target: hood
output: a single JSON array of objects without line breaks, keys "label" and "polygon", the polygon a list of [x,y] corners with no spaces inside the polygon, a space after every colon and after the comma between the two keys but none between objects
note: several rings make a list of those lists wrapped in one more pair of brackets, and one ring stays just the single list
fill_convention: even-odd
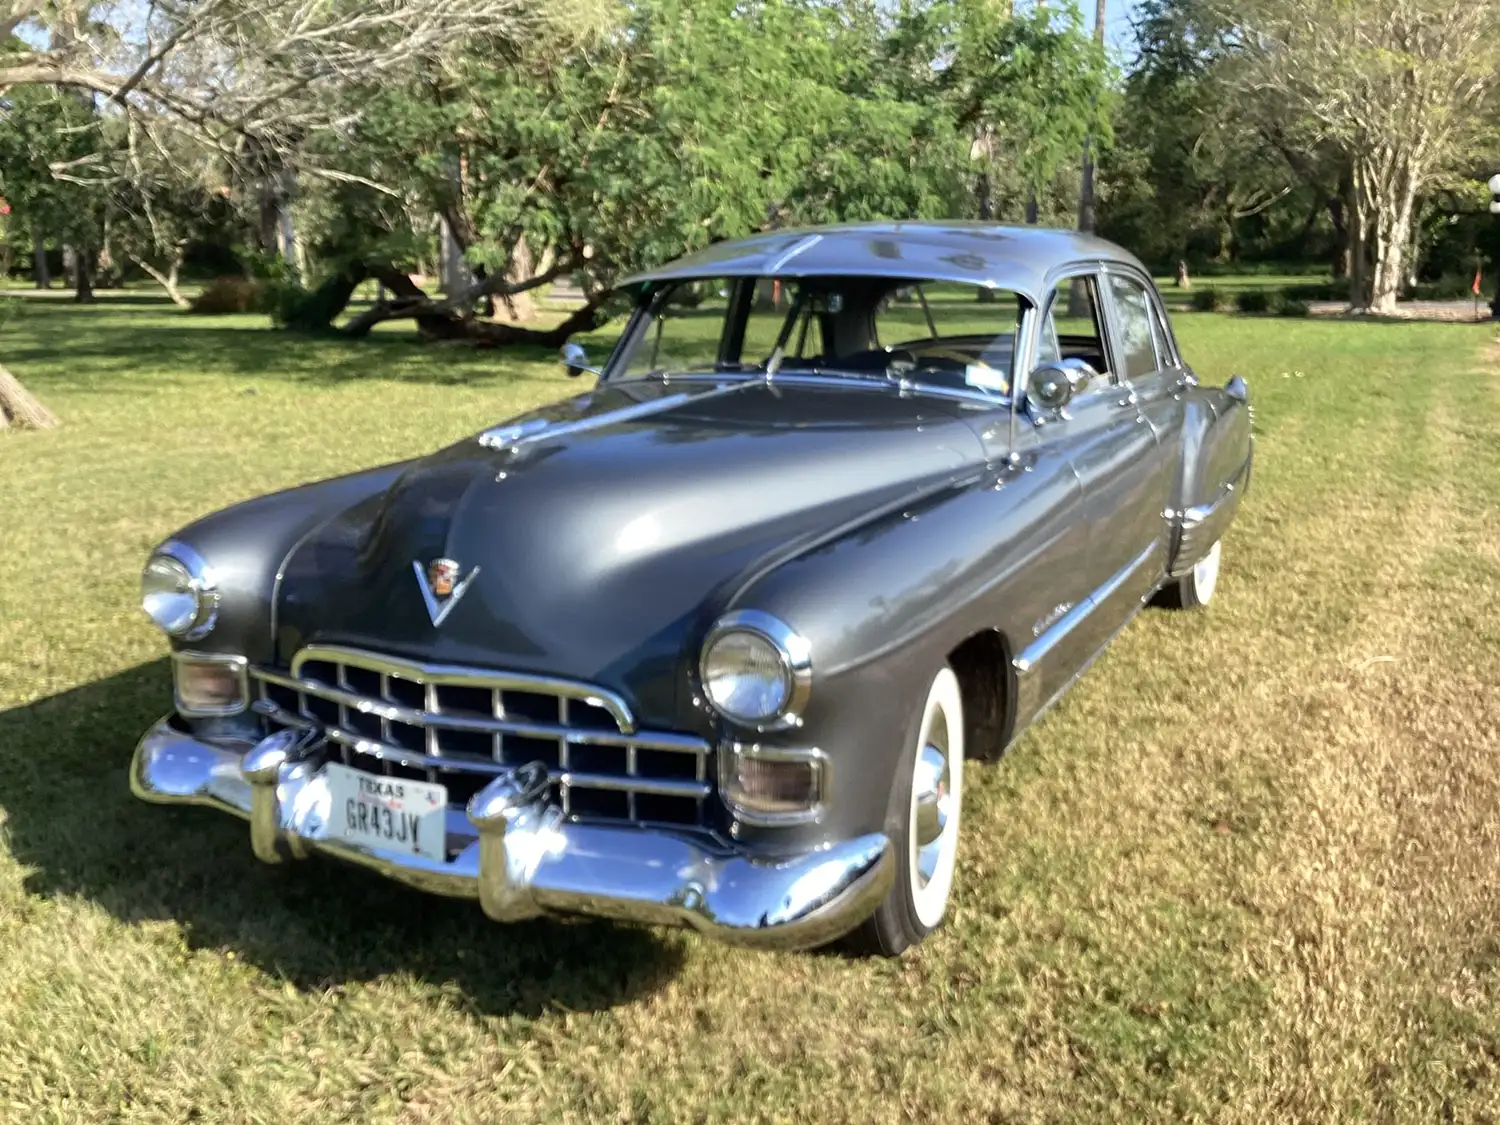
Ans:
[{"label": "hood", "polygon": [[[276,633],[281,661],[306,643],[345,644],[423,660],[555,675],[620,690],[646,714],[673,711],[683,651],[753,573],[868,512],[937,484],[983,458],[979,440],[948,403],[873,389],[744,382],[727,385],[638,383],[607,385],[515,420],[494,434],[523,435],[518,445],[494,448],[472,437],[410,465],[388,488],[345,510],[309,535],[287,558],[278,595]],[[460,579],[479,569],[439,627],[433,625],[414,569],[440,557],[457,561]]]}]

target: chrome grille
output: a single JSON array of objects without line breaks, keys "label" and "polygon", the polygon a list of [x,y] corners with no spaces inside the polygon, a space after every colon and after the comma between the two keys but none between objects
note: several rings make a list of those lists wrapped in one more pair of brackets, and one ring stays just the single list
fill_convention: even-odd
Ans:
[{"label": "chrome grille", "polygon": [[260,667],[249,670],[256,688],[254,709],[274,722],[289,726],[320,725],[340,750],[344,764],[372,773],[438,782],[448,787],[450,803],[460,807],[503,768],[537,760],[547,765],[555,797],[568,817],[685,825],[702,824],[704,800],[710,795],[708,743],[692,736],[637,730],[627,704],[614,693],[564,680],[463,667],[428,665],[343,647],[309,646],[295,656],[290,673]]}]

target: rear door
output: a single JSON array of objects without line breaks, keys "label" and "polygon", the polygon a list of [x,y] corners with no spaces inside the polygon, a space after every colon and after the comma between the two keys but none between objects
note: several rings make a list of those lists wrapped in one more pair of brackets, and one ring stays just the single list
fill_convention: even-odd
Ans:
[{"label": "rear door", "polygon": [[1019,660],[1035,683],[1022,702],[1044,704],[1107,642],[1150,586],[1161,566],[1160,509],[1155,498],[1156,436],[1118,372],[1117,352],[1104,302],[1104,276],[1096,266],[1063,276],[1043,300],[1036,353],[1038,364],[1063,358],[1082,358],[1098,371],[1098,377],[1079,389],[1061,415],[1034,421],[1028,438],[1066,458],[1076,478],[1080,500],[1074,516],[1084,528],[1088,548],[1068,573],[1053,571],[1048,579],[1058,598],[1050,614],[1032,625],[1033,638]]},{"label": "rear door", "polygon": [[1111,319],[1120,345],[1122,378],[1136,401],[1136,408],[1153,431],[1156,441],[1155,463],[1152,472],[1156,485],[1156,507],[1165,549],[1171,549],[1167,511],[1173,506],[1182,458],[1182,433],[1185,413],[1184,394],[1192,378],[1177,353],[1155,287],[1143,275],[1123,267],[1111,266],[1106,276]]},{"label": "rear door", "polygon": [[1089,332],[1099,341],[1089,359],[1101,375],[1067,406],[1080,437],[1073,444],[1073,459],[1089,518],[1089,587],[1094,606],[1084,627],[1090,655],[1103,646],[1131,614],[1162,571],[1167,549],[1160,476],[1161,452],[1155,431],[1142,409],[1142,397],[1129,378],[1140,366],[1137,338],[1126,338],[1112,310],[1113,273],[1100,272],[1081,278],[1066,278],[1053,293],[1052,311],[1042,327],[1055,326],[1064,354],[1075,354]]}]

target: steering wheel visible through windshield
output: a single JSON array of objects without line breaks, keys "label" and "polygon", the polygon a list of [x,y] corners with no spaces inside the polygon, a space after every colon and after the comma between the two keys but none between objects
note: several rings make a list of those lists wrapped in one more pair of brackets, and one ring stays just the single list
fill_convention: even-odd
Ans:
[{"label": "steering wheel visible through windshield", "polygon": [[615,375],[626,378],[695,373],[808,373],[924,383],[1006,396],[1012,384],[1015,344],[1025,302],[1017,294],[962,283],[910,281],[885,277],[850,276],[831,278],[755,278],[695,279],[671,283],[649,295],[615,366]]}]

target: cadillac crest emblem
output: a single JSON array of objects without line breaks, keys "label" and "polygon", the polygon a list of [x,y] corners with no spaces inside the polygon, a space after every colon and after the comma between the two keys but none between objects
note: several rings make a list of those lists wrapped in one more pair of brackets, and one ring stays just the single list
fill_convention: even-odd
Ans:
[{"label": "cadillac crest emblem", "polygon": [[447,558],[437,558],[430,561],[424,569],[420,561],[413,561],[413,567],[429,617],[434,627],[440,626],[460,599],[479,572],[480,567],[476,566],[465,576],[460,579],[461,566],[457,561]]}]

